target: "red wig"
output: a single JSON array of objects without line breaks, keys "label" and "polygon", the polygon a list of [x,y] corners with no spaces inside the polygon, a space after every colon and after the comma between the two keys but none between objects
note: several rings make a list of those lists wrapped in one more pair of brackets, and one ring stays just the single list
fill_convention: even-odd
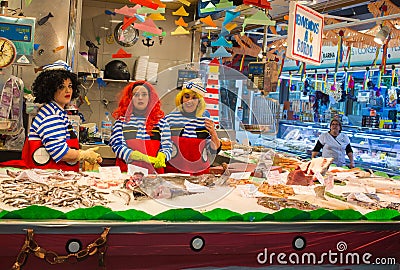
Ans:
[{"label": "red wig", "polygon": [[146,121],[146,130],[147,134],[152,135],[152,130],[154,127],[165,114],[161,109],[161,104],[157,93],[152,85],[145,81],[135,81],[125,86],[121,93],[118,107],[112,114],[115,119],[120,119],[121,117],[125,117],[125,121],[128,122],[132,114],[133,108],[132,100],[133,96],[133,89],[137,86],[144,86],[148,90],[149,94],[149,102],[146,109],[145,113]]}]

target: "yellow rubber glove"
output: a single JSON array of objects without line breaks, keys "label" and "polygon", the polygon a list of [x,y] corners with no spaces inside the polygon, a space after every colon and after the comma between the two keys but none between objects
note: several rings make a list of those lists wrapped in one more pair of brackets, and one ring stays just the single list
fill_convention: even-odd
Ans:
[{"label": "yellow rubber glove", "polygon": [[154,157],[149,156],[140,152],[136,150],[130,154],[130,159],[140,161],[142,161],[153,164],[156,162],[156,158]]},{"label": "yellow rubber glove", "polygon": [[99,150],[99,147],[95,147],[85,150],[79,150],[79,160],[82,161],[86,161],[90,163],[91,164],[99,163],[102,162],[102,158],[101,155],[95,152]]},{"label": "yellow rubber glove", "polygon": [[160,152],[158,152],[155,163],[154,162],[154,167],[157,168],[161,168],[166,167],[166,155],[164,153]]}]

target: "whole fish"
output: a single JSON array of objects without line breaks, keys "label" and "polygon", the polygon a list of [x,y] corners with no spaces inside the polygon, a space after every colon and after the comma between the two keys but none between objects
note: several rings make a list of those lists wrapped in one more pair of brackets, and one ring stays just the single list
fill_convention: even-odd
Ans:
[{"label": "whole fish", "polygon": [[39,18],[38,25],[42,25],[46,23],[49,19],[49,18],[54,17],[51,13],[50,11],[49,14],[44,17],[43,16],[40,20]]}]

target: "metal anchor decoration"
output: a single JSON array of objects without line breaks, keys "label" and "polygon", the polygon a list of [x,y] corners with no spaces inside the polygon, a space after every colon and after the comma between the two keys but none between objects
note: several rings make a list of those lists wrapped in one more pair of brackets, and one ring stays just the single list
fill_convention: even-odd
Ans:
[{"label": "metal anchor decoration", "polygon": [[154,45],[154,41],[151,40],[151,38],[146,38],[146,43],[143,39],[142,41],[143,45],[144,45],[148,47],[153,46]]}]

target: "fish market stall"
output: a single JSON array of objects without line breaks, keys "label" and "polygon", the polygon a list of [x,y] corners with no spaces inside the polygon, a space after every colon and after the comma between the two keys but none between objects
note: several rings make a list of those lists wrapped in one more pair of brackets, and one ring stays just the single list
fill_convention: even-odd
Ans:
[{"label": "fish market stall", "polygon": [[[400,183],[396,180],[378,176],[356,168],[352,170],[329,166],[331,161],[320,158],[311,163],[276,153],[272,156],[268,152],[252,153],[260,161],[247,172],[236,172],[232,164],[226,166],[223,173],[197,176],[174,174],[157,175],[121,174],[121,178],[106,180],[99,172],[84,172],[80,173],[32,170],[1,169],[1,239],[7,245],[2,245],[0,264],[2,269],[68,269],[130,269],[134,268],[165,269],[213,267],[268,267],[279,269],[290,266],[301,267],[329,267],[350,266],[354,269],[364,269],[369,266],[373,269],[397,269],[400,261]],[[272,166],[259,167],[272,162]],[[264,175],[268,167],[268,178]]]}]

